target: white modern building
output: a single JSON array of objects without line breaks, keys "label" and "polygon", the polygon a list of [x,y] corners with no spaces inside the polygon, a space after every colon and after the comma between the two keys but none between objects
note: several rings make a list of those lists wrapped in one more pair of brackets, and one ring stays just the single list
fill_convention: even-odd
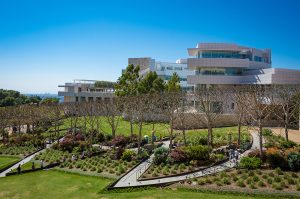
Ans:
[{"label": "white modern building", "polygon": [[136,66],[139,65],[141,69],[140,70],[140,74],[143,75],[150,71],[155,71],[159,77],[166,81],[167,82],[175,72],[177,73],[180,79],[180,85],[183,89],[188,90],[192,90],[193,88],[193,84],[188,84],[187,80],[187,76],[196,74],[194,70],[192,70],[188,69],[187,63],[187,59],[179,59],[174,62],[175,63],[156,61],[156,60],[149,57],[144,57],[146,58],[129,58],[128,61],[128,65],[132,64]]},{"label": "white modern building", "polygon": [[112,88],[102,88],[95,86],[96,80],[75,80],[71,83],[65,83],[65,85],[60,85],[58,86],[64,88],[64,91],[59,91],[57,95],[62,96],[64,97],[64,102],[83,102],[94,101],[107,100],[111,99],[114,95],[114,89]]},{"label": "white modern building", "polygon": [[188,53],[191,57],[187,59],[187,63],[188,69],[195,71],[195,75],[188,75],[187,79],[189,84],[192,84],[197,86],[202,85],[234,85],[257,84],[265,85],[284,84],[300,85],[300,70],[272,68],[271,51],[270,49],[264,49],[264,50],[232,44],[222,43],[200,43],[194,48],[188,48]]},{"label": "white modern building", "polygon": [[[180,78],[180,84],[183,89],[192,91],[195,88],[200,86],[215,85],[227,87],[230,86],[253,84],[269,85],[276,84],[300,85],[300,70],[272,68],[271,49],[259,49],[232,44],[224,43],[198,43],[196,47],[187,49],[189,58],[185,59],[179,59],[174,63],[158,61],[150,57],[138,58],[128,58],[128,64],[140,65],[140,74],[143,75],[150,71],[155,71],[159,77],[167,82],[176,71]],[[76,80],[72,83],[67,83],[58,87],[65,87],[64,91],[58,92],[59,96],[64,96],[65,102],[89,101],[94,100],[111,99],[114,95],[114,89],[110,88],[96,88],[94,80]]]}]

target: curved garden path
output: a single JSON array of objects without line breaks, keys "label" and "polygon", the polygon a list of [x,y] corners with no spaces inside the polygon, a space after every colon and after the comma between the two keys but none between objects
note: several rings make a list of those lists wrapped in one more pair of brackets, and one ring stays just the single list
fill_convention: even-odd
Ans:
[{"label": "curved garden path", "polygon": [[[121,178],[120,177],[119,181],[113,186],[117,188],[126,187],[142,186],[151,185],[155,185],[159,184],[170,183],[184,180],[207,175],[219,172],[235,167],[236,165],[233,161],[233,160],[225,162],[225,163],[205,169],[201,171],[197,171],[193,173],[179,175],[170,177],[166,177],[157,179],[145,180],[138,180],[139,177],[149,168],[152,163],[154,155],[152,154],[147,161],[143,162],[134,169]],[[253,131],[250,132],[253,140],[253,143],[250,149],[246,151],[242,154],[240,154],[239,159],[240,161],[240,158],[245,156],[251,151],[258,148],[259,144],[259,137],[257,132]],[[163,146],[168,147],[168,143],[166,142],[165,141]]]}]

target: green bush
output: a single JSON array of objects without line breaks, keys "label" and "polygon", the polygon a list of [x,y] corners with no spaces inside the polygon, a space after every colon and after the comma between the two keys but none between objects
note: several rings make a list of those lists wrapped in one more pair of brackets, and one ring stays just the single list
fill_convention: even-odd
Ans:
[{"label": "green bush", "polygon": [[273,188],[277,190],[283,190],[283,187],[279,184],[276,183],[272,185],[272,189]]},{"label": "green bush", "polygon": [[270,129],[263,129],[262,132],[263,136],[273,136],[272,130]]},{"label": "green bush", "polygon": [[209,155],[210,151],[208,146],[200,145],[196,145],[198,146],[193,146],[183,147],[183,151],[186,153],[189,160],[207,160],[209,159]]},{"label": "green bush", "polygon": [[266,186],[264,182],[263,181],[259,181],[258,184],[258,186],[263,187],[265,187]]},{"label": "green bush", "polygon": [[276,168],[278,167],[282,169],[286,169],[288,168],[288,164],[287,161],[283,155],[279,152],[274,152],[276,153],[266,153],[266,157],[267,161],[272,168]]},{"label": "green bush", "polygon": [[240,178],[237,182],[237,185],[240,187],[245,187],[246,186],[243,180],[241,179]]},{"label": "green bush", "polygon": [[282,171],[278,166],[275,170],[275,172],[279,175],[283,175],[283,172]]},{"label": "green bush", "polygon": [[131,161],[135,154],[134,151],[130,150],[125,150],[122,155],[121,158],[122,160],[127,161]]},{"label": "green bush", "polygon": [[158,165],[162,163],[165,163],[167,159],[169,151],[170,150],[164,147],[160,147],[154,150],[154,156],[153,160],[154,164]]},{"label": "green bush", "polygon": [[231,183],[229,179],[230,178],[225,177],[222,179],[222,183],[228,185],[232,184]]},{"label": "green bush", "polygon": [[239,165],[241,168],[250,169],[256,169],[260,168],[262,163],[261,159],[254,157],[243,157],[243,159],[242,157]]},{"label": "green bush", "polygon": [[287,157],[287,161],[289,166],[292,171],[299,171],[300,169],[300,154],[298,153],[293,152],[289,153]]}]

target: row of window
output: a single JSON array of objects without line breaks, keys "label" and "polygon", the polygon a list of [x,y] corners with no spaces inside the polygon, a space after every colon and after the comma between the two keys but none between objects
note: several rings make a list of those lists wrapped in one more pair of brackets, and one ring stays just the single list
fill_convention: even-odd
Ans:
[{"label": "row of window", "polygon": [[[223,51],[209,51],[201,52],[202,51],[198,52],[197,58],[228,58],[245,59],[249,59],[251,62],[252,60],[252,55],[250,54],[244,54],[239,52]],[[263,57],[258,56],[254,56],[254,61],[259,62],[263,62],[268,63],[268,59]]]},{"label": "row of window", "polygon": [[196,71],[196,75],[226,75],[235,76],[239,76],[243,74],[244,69],[238,68],[200,68]]}]

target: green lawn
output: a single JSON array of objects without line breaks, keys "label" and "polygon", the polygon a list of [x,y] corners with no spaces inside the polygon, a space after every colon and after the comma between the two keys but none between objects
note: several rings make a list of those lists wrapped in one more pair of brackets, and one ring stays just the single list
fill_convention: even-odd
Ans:
[{"label": "green lawn", "polygon": [[[214,136],[218,137],[223,136],[227,136],[227,132],[232,132],[233,136],[233,140],[234,138],[236,141],[237,135],[237,128],[236,126],[234,127],[230,127],[214,128],[213,131]],[[155,133],[157,137],[168,136],[169,134],[168,130],[169,128],[169,124],[165,123],[156,123],[155,126]],[[129,135],[130,135],[130,123],[122,118],[120,118],[119,123],[116,134]],[[105,133],[107,134],[111,134],[111,129],[105,117],[99,117],[100,125],[100,130]],[[188,130],[187,133],[187,137],[192,138],[192,137],[201,136],[207,136],[207,130],[205,129],[201,129],[197,130]],[[145,135],[149,135],[150,137],[152,130],[152,123],[144,123],[142,130],[142,134]],[[60,127],[60,129],[65,129],[70,127],[70,119],[65,119]],[[134,134],[138,134],[138,128],[137,124],[134,124]],[[245,126],[242,128],[244,136],[245,135],[249,135]],[[78,124],[76,125],[83,126],[83,118],[80,118]],[[179,137],[181,137],[181,131],[174,131],[178,133]],[[87,123],[88,129],[89,127],[89,123]],[[53,130],[52,128],[49,129]]]},{"label": "green lawn", "polygon": [[0,156],[0,169],[4,168],[9,165],[13,164],[19,161],[20,159],[21,158],[10,156]]},{"label": "green lawn", "polygon": [[[62,199],[69,198],[76,199],[87,198],[91,199],[96,198],[146,198],[150,199],[155,198],[163,198],[165,199],[170,198],[174,199],[179,198],[195,198],[218,199],[242,199],[246,198],[249,199],[253,197],[225,194],[201,193],[177,190],[161,189],[146,190],[144,191],[138,190],[134,192],[112,193],[99,193],[99,191],[109,184],[112,180],[96,177],[86,176],[61,172],[51,170],[53,171],[42,171],[12,176],[0,179],[0,199],[12,198],[33,199],[45,199],[49,198]],[[262,197],[254,197],[258,199]]]},{"label": "green lawn", "polygon": [[[231,132],[232,134],[232,141],[237,141],[238,135],[238,127],[236,126],[232,126],[234,127],[229,127],[213,128],[214,143],[218,145],[218,143],[222,145],[223,144],[227,143],[229,141],[229,137],[228,133]],[[196,139],[200,137],[207,137],[208,132],[207,129],[198,129],[196,130],[190,130],[186,131],[186,137],[188,141],[192,142],[194,138],[195,139]],[[242,127],[241,132],[241,139],[245,141],[250,140],[250,135],[247,128],[246,127]],[[181,132],[182,131],[177,131],[178,133],[177,137],[174,139],[180,142],[183,142],[183,136]]]},{"label": "green lawn", "polygon": [[[130,122],[125,120],[121,117],[120,117],[118,126],[116,134],[129,135],[130,135]],[[169,124],[163,123],[155,123],[155,128],[157,135],[166,136],[168,135],[168,132]],[[100,129],[103,132],[107,134],[111,134],[111,128],[105,117],[101,116],[98,117],[98,118]],[[143,135],[151,135],[152,129],[152,123],[144,123],[142,130]],[[70,119],[65,119],[64,118],[63,123],[60,127],[60,129],[65,129],[70,128]],[[77,125],[82,127],[83,125],[84,120],[83,118],[79,118],[79,123],[78,121]],[[138,128],[137,124],[134,124],[134,134],[138,134]],[[89,122],[87,122],[87,128],[91,127],[90,126]],[[53,127],[48,130],[53,130],[54,128]]]}]

